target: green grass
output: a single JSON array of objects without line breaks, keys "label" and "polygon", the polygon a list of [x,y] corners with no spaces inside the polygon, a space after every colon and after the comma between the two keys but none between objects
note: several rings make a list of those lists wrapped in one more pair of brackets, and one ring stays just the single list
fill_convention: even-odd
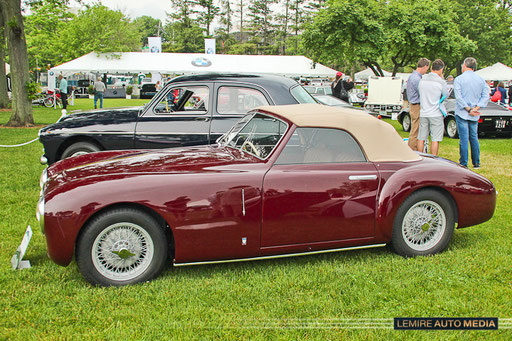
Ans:
[{"label": "green grass", "polygon": [[[403,332],[390,329],[356,329],[343,327],[342,319],[391,319],[395,317],[486,317],[512,318],[512,193],[512,139],[481,139],[482,168],[478,171],[493,181],[499,192],[495,218],[484,224],[456,231],[448,249],[441,254],[427,258],[403,259],[385,248],[267,261],[178,268],[168,267],[160,277],[151,282],[123,288],[94,288],[84,281],[74,262],[64,269],[47,259],[45,241],[37,226],[35,207],[39,193],[39,177],[43,167],[37,163],[43,147],[38,142],[19,148],[0,148],[1,191],[0,258],[0,339],[156,339],[197,340],[214,339],[306,340],[374,339],[433,339],[437,340],[480,339],[511,339],[512,330],[482,331]],[[34,234],[25,258],[31,261],[33,268],[14,272],[10,267],[10,258],[19,244],[27,224],[33,226]],[[32,128],[0,128],[0,144],[16,144],[36,138],[38,127]],[[61,115],[58,109],[34,108],[34,118],[37,125],[51,124]],[[458,160],[458,140],[445,139],[440,146],[440,155],[452,160]],[[105,100],[105,106],[139,105],[145,101]],[[92,100],[77,100],[76,108],[85,109],[92,107]],[[0,111],[0,123],[8,122],[9,113]]]}]

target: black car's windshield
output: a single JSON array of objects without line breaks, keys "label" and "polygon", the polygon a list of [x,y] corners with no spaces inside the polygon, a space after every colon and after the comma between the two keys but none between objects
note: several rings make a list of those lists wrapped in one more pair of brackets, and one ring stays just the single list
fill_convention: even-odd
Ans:
[{"label": "black car's windshield", "polygon": [[318,103],[312,96],[312,95],[301,86],[297,85],[290,90],[291,95],[296,99],[299,104],[308,103]]},{"label": "black car's windshield", "polygon": [[274,149],[286,131],[288,125],[282,121],[270,116],[258,113],[251,115],[246,115],[222,138],[218,142],[222,145],[238,149],[251,154],[259,158],[264,159],[268,157]]}]

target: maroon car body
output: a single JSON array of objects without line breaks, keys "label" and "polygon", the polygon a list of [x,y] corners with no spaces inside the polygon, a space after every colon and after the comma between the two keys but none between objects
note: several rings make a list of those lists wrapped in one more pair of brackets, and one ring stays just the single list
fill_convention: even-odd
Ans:
[{"label": "maroon car body", "polygon": [[[391,242],[399,208],[415,193],[427,190],[439,193],[453,209],[453,216],[458,228],[479,224],[491,218],[495,209],[496,192],[492,183],[484,177],[450,161],[424,154],[415,154],[410,161],[372,161],[368,145],[372,141],[364,141],[364,136],[345,129],[363,150],[364,160],[348,162],[280,162],[279,157],[297,135],[295,131],[304,126],[285,112],[296,110],[345,115],[366,115],[352,109],[323,107],[316,104],[278,107],[265,107],[252,113],[274,118],[286,126],[273,148],[266,157],[246,145],[238,148],[224,144],[153,151],[108,151],[68,158],[49,167],[42,181],[43,188],[39,206],[40,221],[46,238],[50,259],[65,267],[72,259],[84,230],[98,216],[118,208],[130,208],[151,216],[167,234],[169,252],[175,265],[184,265],[302,253],[362,246],[379,246]],[[379,128],[387,124],[367,115]],[[320,122],[314,127],[330,128],[326,122]],[[397,142],[406,146],[395,132]]]}]

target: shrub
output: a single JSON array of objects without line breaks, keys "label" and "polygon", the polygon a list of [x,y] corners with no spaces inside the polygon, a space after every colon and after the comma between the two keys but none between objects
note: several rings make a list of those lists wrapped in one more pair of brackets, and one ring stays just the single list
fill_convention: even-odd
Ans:
[{"label": "shrub", "polygon": [[131,86],[127,86],[126,89],[126,93],[127,95],[131,95],[133,92],[133,87]]},{"label": "shrub", "polygon": [[88,94],[92,94],[90,95],[94,94],[94,87],[91,83],[91,85],[89,85],[87,89],[88,89]]}]

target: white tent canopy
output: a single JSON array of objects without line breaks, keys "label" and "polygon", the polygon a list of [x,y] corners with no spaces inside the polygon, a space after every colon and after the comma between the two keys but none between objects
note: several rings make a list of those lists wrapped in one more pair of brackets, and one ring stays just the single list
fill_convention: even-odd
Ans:
[{"label": "white tent canopy", "polygon": [[[369,68],[368,68],[364,70],[356,73],[355,74],[354,76],[355,80],[368,80],[370,76],[375,76],[374,72]],[[383,69],[384,76],[390,76],[393,74],[389,72],[384,70]]]},{"label": "white tent canopy", "polygon": [[217,54],[213,55],[177,53],[154,53],[132,52],[109,54],[99,54],[92,52],[88,54],[71,61],[52,68],[53,72],[66,74],[82,72],[115,73],[141,73],[189,74],[210,72],[227,73],[247,73],[270,74],[289,76],[320,77],[334,77],[337,71],[302,56],[273,56],[251,55],[229,55]]},{"label": "white tent canopy", "polygon": [[512,68],[499,62],[493,65],[474,72],[486,80],[499,81],[512,81]]}]

